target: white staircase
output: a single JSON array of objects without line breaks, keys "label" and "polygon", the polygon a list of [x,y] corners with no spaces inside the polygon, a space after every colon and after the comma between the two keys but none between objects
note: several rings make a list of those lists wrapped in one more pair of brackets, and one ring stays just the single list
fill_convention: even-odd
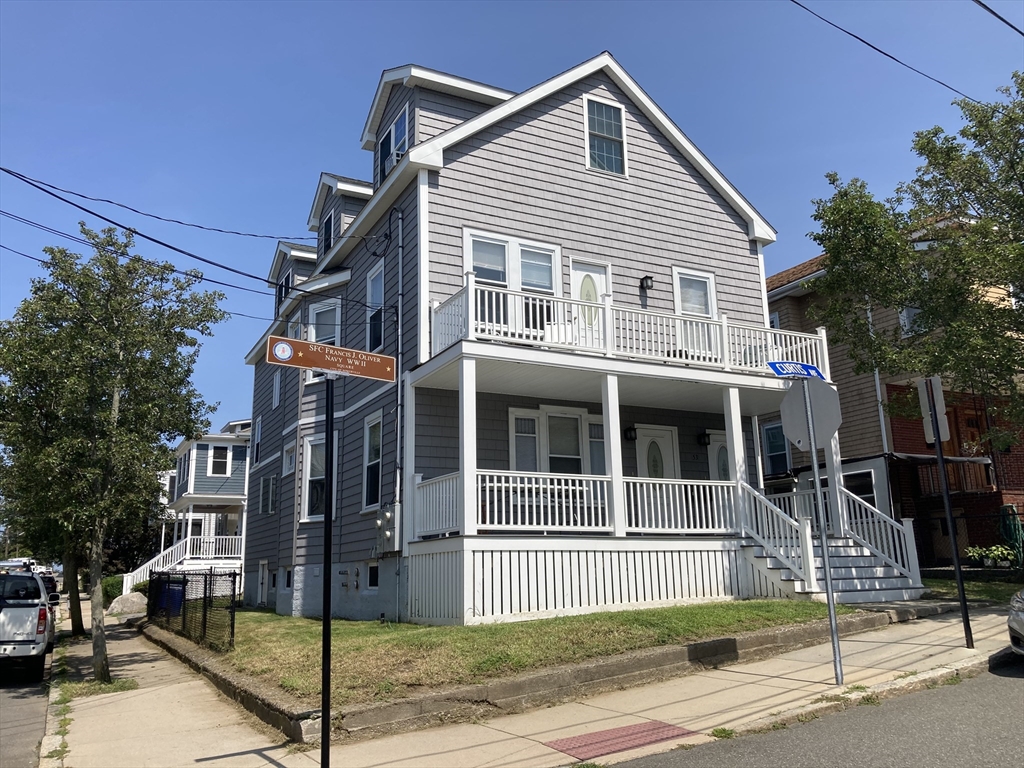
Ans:
[{"label": "white staircase", "polygon": [[[850,538],[830,537],[828,541],[832,583],[836,601],[840,603],[876,602],[918,599],[926,589],[919,583],[915,584],[913,580]],[[750,553],[756,565],[778,586],[785,592],[790,592],[796,597],[805,597],[821,601],[825,600],[825,582],[820,539],[813,543],[813,565],[818,589],[812,588],[780,559],[767,553],[764,547],[757,545],[750,546]]]},{"label": "white staircase", "polygon": [[153,571],[217,570],[241,570],[243,554],[241,536],[214,536],[194,537],[190,536],[167,548],[136,570],[123,576],[122,594],[129,594],[135,585],[148,579]]}]

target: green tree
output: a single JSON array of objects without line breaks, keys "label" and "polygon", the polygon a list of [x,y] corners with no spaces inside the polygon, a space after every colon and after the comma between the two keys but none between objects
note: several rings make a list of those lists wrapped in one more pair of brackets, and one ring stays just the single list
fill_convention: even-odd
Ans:
[{"label": "green tree", "polygon": [[[899,186],[891,197],[878,201],[859,178],[843,183],[835,173],[826,175],[835,192],[827,199],[814,201],[819,230],[809,236],[825,250],[825,275],[813,281],[815,290],[826,300],[813,311],[836,341],[848,344],[859,373],[877,369],[889,375],[939,375],[953,390],[974,393],[986,403],[991,419],[987,437],[1000,446],[1020,441],[1024,418],[1024,93],[1024,73],[1013,74],[1013,86],[998,89],[1005,99],[988,104],[965,99],[954,102],[962,111],[964,126],[953,136],[938,127],[916,133],[912,148],[923,161],[914,179]],[[900,327],[872,327],[872,310],[918,308],[909,333]]]},{"label": "green tree", "polygon": [[30,296],[21,303],[12,319],[0,323],[0,492],[18,517],[20,530],[52,545],[56,539],[73,559],[84,543],[90,574],[94,674],[97,680],[110,681],[103,624],[102,584],[105,539],[112,527],[146,520],[159,493],[157,472],[170,467],[169,440],[197,436],[207,429],[210,410],[190,382],[200,341],[225,314],[217,308],[221,293],[193,291],[200,274],[176,275],[171,264],[154,264],[131,254],[134,239],[129,231],[121,238],[112,227],[95,233],[82,224],[80,229],[95,251],[88,260],[63,248],[46,248],[48,277],[33,280]]}]

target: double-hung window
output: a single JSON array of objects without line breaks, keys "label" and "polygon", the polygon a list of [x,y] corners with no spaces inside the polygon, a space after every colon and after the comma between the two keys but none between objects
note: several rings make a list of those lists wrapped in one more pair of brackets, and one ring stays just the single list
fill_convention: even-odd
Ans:
[{"label": "double-hung window", "polygon": [[398,115],[378,143],[379,184],[382,184],[386,177],[405,154],[408,148],[408,109],[407,104]]},{"label": "double-hung window", "polygon": [[276,307],[279,307],[283,303],[290,293],[292,286],[292,274],[290,270],[281,275],[276,287]]},{"label": "double-hung window", "polygon": [[333,211],[324,215],[322,218],[320,230],[321,248],[321,255],[328,253],[333,246],[334,240],[334,218]]},{"label": "double-hung window", "polygon": [[277,513],[277,475],[271,475],[261,478],[260,484],[259,514],[266,515]]},{"label": "double-hung window", "polygon": [[[326,507],[326,472],[327,472],[324,435],[304,437],[304,451],[303,464],[304,474],[302,508],[302,520],[306,521],[318,519],[322,520]],[[334,458],[337,465],[337,431],[334,435]],[[337,492],[337,473],[336,468],[333,474],[335,488]],[[336,517],[337,513],[334,509],[332,517]]]},{"label": "double-hung window", "polygon": [[593,474],[604,475],[606,471],[604,431],[601,417],[588,414],[584,409],[543,407],[538,410],[509,409],[510,431],[510,461],[512,471],[533,472],[548,472],[556,474]]},{"label": "double-hung window", "polygon": [[282,476],[286,476],[294,473],[296,465],[296,447],[294,443],[285,447],[283,451],[282,462]]},{"label": "double-hung window", "polygon": [[592,97],[584,97],[586,115],[585,126],[588,158],[587,167],[594,170],[604,171],[620,175],[626,175],[626,149],[623,119],[623,110],[620,105],[596,99]]},{"label": "double-hung window", "polygon": [[230,447],[222,445],[213,445],[209,447],[208,469],[207,472],[208,476],[217,476],[226,477],[230,476]]},{"label": "double-hung window", "polygon": [[475,271],[477,281],[502,286],[517,291],[524,291],[558,295],[560,291],[556,275],[560,267],[561,259],[559,246],[537,242],[514,236],[464,229],[464,239],[465,269]]},{"label": "double-hung window", "polygon": [[[309,323],[307,333],[307,340],[315,343],[329,345],[338,345],[340,337],[340,300],[333,300],[312,305],[309,310]],[[311,372],[309,380],[322,379],[323,374]]]},{"label": "double-hung window", "polygon": [[369,510],[379,508],[381,497],[382,431],[382,412],[376,412],[365,420],[364,425],[364,489],[363,510]]},{"label": "double-hung window", "polygon": [[763,443],[764,447],[765,475],[773,475],[783,473],[789,470],[789,455],[788,442],[783,433],[781,422],[771,424],[763,424],[762,429]]},{"label": "double-hung window", "polygon": [[367,329],[366,350],[372,352],[383,348],[384,338],[384,273],[383,264],[379,264],[375,269],[370,272],[367,278]]},{"label": "double-hung window", "polygon": [[258,464],[260,460],[261,448],[262,424],[262,416],[258,416],[255,423],[252,440],[253,450],[253,463],[254,465]]}]

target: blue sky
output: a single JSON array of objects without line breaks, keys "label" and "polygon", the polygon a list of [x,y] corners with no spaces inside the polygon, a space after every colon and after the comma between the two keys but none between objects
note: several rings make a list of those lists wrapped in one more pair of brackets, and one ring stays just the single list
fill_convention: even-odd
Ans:
[{"label": "blue sky", "polygon": [[[320,170],[370,179],[371,155],[357,144],[381,70],[413,62],[515,91],[522,91],[607,49],[780,233],[777,242],[765,250],[768,275],[816,255],[810,239],[812,198],[828,195],[825,172],[864,178],[879,196],[913,175],[917,162],[909,149],[914,131],[938,125],[954,131],[960,124],[953,93],[911,72],[828,26],[786,0],[630,3],[569,2],[457,3],[28,2],[0,1],[0,164],[68,189],[123,202],[146,211],[216,227],[291,237],[309,236],[305,224]],[[979,100],[993,100],[1014,69],[1024,69],[1024,39],[969,0],[837,2],[805,1],[810,8],[906,62]],[[201,353],[194,380],[206,400],[220,403],[213,426],[251,415],[252,371],[242,360],[268,323],[236,316],[217,327]],[[274,241],[199,232],[99,205],[105,215],[220,263],[265,276],[273,254]],[[0,179],[0,209],[73,234],[83,214],[6,176]],[[0,250],[0,318],[10,317],[43,268],[26,259]],[[0,221],[0,244],[36,256],[46,244],[77,245],[3,217]],[[228,289],[224,309],[269,319],[272,298]],[[987,5],[1024,29],[1024,2],[987,0]],[[137,252],[190,269],[195,262],[142,242]],[[207,276],[259,289],[264,285],[206,267]]]}]

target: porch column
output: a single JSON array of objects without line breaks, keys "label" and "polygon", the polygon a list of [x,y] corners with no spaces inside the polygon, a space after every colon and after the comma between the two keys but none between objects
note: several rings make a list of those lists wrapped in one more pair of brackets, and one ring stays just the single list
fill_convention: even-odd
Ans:
[{"label": "porch column", "polygon": [[462,514],[462,536],[476,535],[477,507],[476,479],[477,463],[477,443],[476,439],[477,421],[477,399],[476,360],[463,358],[459,362],[460,400],[459,425],[460,447],[460,470]]},{"label": "porch column", "polygon": [[418,514],[417,499],[417,483],[415,471],[416,409],[416,390],[406,377],[403,383],[404,436],[403,440],[404,454],[402,458],[403,470],[403,501],[401,514],[395,521],[396,530],[394,534],[402,552],[407,554],[409,544],[416,535],[416,518]]},{"label": "porch column", "polygon": [[618,376],[607,374],[602,379],[602,406],[604,414],[606,467],[610,477],[610,486],[608,499],[610,520],[613,527],[613,536],[626,537],[626,507],[624,491],[621,439],[622,434],[620,420],[618,384]]},{"label": "porch column", "polygon": [[[187,509],[186,524],[183,539],[188,540],[191,538],[193,510],[193,505],[189,505]],[[190,555],[192,546],[189,541],[186,545],[185,555],[187,559]]]},{"label": "porch column", "polygon": [[730,477],[735,482],[734,495],[734,508],[736,516],[736,525],[742,533],[746,531],[747,514],[742,502],[744,496],[740,492],[739,481],[747,481],[747,472],[738,389],[734,387],[730,387],[723,390],[723,408],[725,420],[727,447],[731,463],[730,468]]},{"label": "porch column", "polygon": [[841,469],[841,457],[837,432],[827,446],[822,446],[825,457],[826,471],[829,486],[827,490],[832,532],[836,536],[845,536],[848,529],[844,505],[840,504],[842,500],[839,489],[843,484]]},{"label": "porch column", "polygon": [[[247,514],[248,504],[246,500],[241,509],[239,552],[240,566],[239,570],[241,579],[244,572],[245,560],[245,550],[247,530]],[[241,591],[240,584],[239,591]]]}]

